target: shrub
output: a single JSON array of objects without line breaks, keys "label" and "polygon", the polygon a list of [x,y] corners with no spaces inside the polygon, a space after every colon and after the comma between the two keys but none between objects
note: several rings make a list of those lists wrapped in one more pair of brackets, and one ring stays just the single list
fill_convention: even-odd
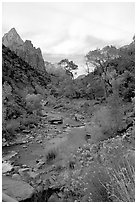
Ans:
[{"label": "shrub", "polygon": [[72,168],[69,170],[69,174],[68,183],[67,181],[64,190],[64,200],[62,201],[68,201],[75,202],[73,201],[82,202],[90,202],[88,201],[97,202],[108,201],[107,196],[107,192],[104,186],[103,187],[101,183],[106,184],[105,183],[109,180],[107,173],[105,169],[101,164],[93,162],[87,169],[87,167],[83,167],[83,170],[81,166],[79,166],[79,165],[74,168]]},{"label": "shrub", "polygon": [[38,113],[40,110],[41,112],[42,106],[41,102],[42,98],[40,94],[35,94],[37,95],[33,94],[28,94],[26,97],[26,106],[28,110],[28,112],[33,113]]},{"label": "shrub", "polygon": [[19,120],[15,120],[13,119],[6,122],[5,130],[7,134],[5,135],[6,139],[10,139],[15,135],[16,131],[20,129],[20,121]]},{"label": "shrub", "polygon": [[90,166],[87,173],[85,180],[85,183],[87,183],[87,188],[86,193],[88,196],[88,200],[94,202],[103,202],[110,201],[107,195],[107,191],[104,186],[110,180],[108,176],[108,174],[105,168],[102,164],[95,162],[93,162]]},{"label": "shrub", "polygon": [[[94,114],[91,121],[91,125],[86,125],[87,133],[90,134],[91,134],[91,142],[97,142],[105,140],[109,138],[115,137],[117,133],[127,126],[126,121],[123,120],[124,108],[121,106],[116,106],[114,101],[114,105],[113,105],[109,103],[109,105],[103,106],[95,110],[94,109]],[[90,112],[90,111],[91,110],[87,111]],[[112,101],[113,103],[113,100]],[[90,140],[89,141],[90,143]]]},{"label": "shrub", "polygon": [[5,127],[6,123],[5,125],[6,121],[7,115],[7,109],[6,105],[8,102],[8,101],[12,94],[11,95],[12,90],[11,86],[6,82],[5,81],[3,85],[2,96],[2,122]]},{"label": "shrub", "polygon": [[47,95],[47,103],[49,106],[53,106],[56,105],[57,101],[56,103],[56,99],[53,95],[49,95],[48,97]]},{"label": "shrub", "polygon": [[135,78],[134,74],[127,71],[122,75],[123,77],[123,79],[121,83],[119,88],[119,92],[121,96],[121,98],[122,96],[124,100],[127,101],[131,102],[131,98],[135,96]]},{"label": "shrub", "polygon": [[55,148],[53,148],[49,150],[46,154],[46,160],[47,164],[49,164],[55,159],[56,159],[58,152],[57,154],[57,149]]},{"label": "shrub", "polygon": [[116,128],[117,124],[112,115],[111,114],[110,109],[109,111],[108,107],[101,107],[100,110],[96,111],[94,116],[93,119],[96,125],[97,132],[99,132],[98,129],[100,130],[103,135],[107,135],[108,137],[106,138],[113,137],[115,132],[116,132]]},{"label": "shrub", "polygon": [[24,88],[23,89],[21,92],[19,88],[15,90],[16,94],[20,96],[21,98],[25,100],[27,95],[30,94],[30,95],[34,93],[34,88],[30,86],[28,86]]},{"label": "shrub", "polygon": [[39,117],[33,114],[29,115],[28,116],[26,115],[25,117],[25,115],[21,118],[20,119],[21,129],[24,129],[26,127],[32,125],[30,124],[38,125],[39,119]]},{"label": "shrub", "polygon": [[123,120],[124,112],[124,107],[123,107],[121,98],[120,98],[118,93],[118,89],[115,87],[114,91],[113,89],[113,94],[108,98],[107,99],[107,105],[102,107],[98,110],[95,113],[93,119],[96,125],[97,125],[101,128],[101,132],[109,137],[114,137],[117,132],[122,129],[124,124]]}]

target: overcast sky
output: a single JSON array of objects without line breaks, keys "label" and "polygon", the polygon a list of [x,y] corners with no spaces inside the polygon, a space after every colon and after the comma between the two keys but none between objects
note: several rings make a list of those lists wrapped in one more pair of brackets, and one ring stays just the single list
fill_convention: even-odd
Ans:
[{"label": "overcast sky", "polygon": [[108,44],[114,44],[118,46],[130,43],[135,32],[135,16],[134,3],[123,2],[123,3],[118,2],[112,3],[96,3],[90,2],[82,3],[76,2],[78,3],[47,3],[49,2],[41,3],[11,3],[5,2],[3,5],[2,23],[3,21],[2,30],[3,34],[9,31],[14,26],[23,40],[27,39],[32,41],[33,45],[41,48],[43,53],[67,54],[71,54],[75,53],[80,54],[86,54],[87,51],[97,48],[102,47]]}]

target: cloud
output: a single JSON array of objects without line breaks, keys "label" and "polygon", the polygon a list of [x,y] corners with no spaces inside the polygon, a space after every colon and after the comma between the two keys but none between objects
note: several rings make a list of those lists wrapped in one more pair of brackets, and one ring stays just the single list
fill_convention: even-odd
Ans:
[{"label": "cloud", "polygon": [[122,42],[126,44],[130,42],[135,31],[134,30],[134,3],[125,2],[121,3],[111,3],[79,2],[71,3],[73,2],[64,2],[66,3],[58,2],[39,2],[35,3],[33,2],[29,3],[5,2],[3,5],[3,26],[2,30],[3,34],[9,30],[14,27],[24,40],[31,40],[35,47],[40,47],[43,52],[47,52],[67,54],[74,53],[85,53],[89,49],[103,46],[107,43],[115,43],[119,46]]}]

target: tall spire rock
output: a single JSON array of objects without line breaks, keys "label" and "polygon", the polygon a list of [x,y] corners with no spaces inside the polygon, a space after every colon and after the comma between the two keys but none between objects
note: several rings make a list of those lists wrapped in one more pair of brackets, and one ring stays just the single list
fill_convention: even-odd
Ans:
[{"label": "tall spire rock", "polygon": [[7,47],[12,48],[10,49],[14,49],[14,47],[19,47],[17,46],[23,45],[24,42],[21,38],[17,32],[15,28],[12,28],[9,32],[4,35],[2,39],[2,43]]},{"label": "tall spire rock", "polygon": [[12,28],[9,32],[4,35],[2,39],[2,43],[7,47],[11,49],[13,51],[21,58],[33,67],[40,71],[45,71],[45,65],[40,48],[38,48],[36,49],[31,42],[32,41],[27,40],[24,42],[21,38],[17,32],[15,28]]}]

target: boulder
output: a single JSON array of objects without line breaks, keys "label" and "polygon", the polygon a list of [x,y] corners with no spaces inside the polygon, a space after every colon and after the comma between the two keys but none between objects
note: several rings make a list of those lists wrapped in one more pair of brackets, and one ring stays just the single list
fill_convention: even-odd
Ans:
[{"label": "boulder", "polygon": [[41,159],[40,159],[36,161],[37,163],[37,168],[40,169],[41,169],[44,164],[45,166],[45,161],[44,161]]},{"label": "boulder", "polygon": [[18,172],[21,177],[23,181],[28,182],[29,182],[31,178],[30,177],[29,173],[30,169],[29,168],[25,168],[23,169],[19,169]]},{"label": "boulder", "polygon": [[2,193],[2,201],[5,202],[18,202],[18,201],[9,196],[4,193]]},{"label": "boulder", "polygon": [[2,158],[4,159],[2,160],[7,161],[14,157],[18,154],[16,151],[11,151],[11,152]]},{"label": "boulder", "polygon": [[48,202],[59,202],[59,199],[56,193],[55,193],[53,194],[52,194],[48,200]]},{"label": "boulder", "polygon": [[23,145],[23,148],[27,148],[27,146],[25,145]]},{"label": "boulder", "polygon": [[56,125],[64,123],[63,122],[63,118],[59,116],[54,116],[56,117],[52,117],[48,119],[48,122],[51,124]]},{"label": "boulder", "polygon": [[17,180],[21,180],[21,176],[18,174],[13,174],[12,177],[12,179]]},{"label": "boulder", "polygon": [[2,179],[2,192],[7,195],[18,201],[22,202],[26,200],[26,199],[30,199],[34,194],[35,192],[34,188],[27,183],[23,181],[15,180],[7,176],[3,176]]},{"label": "boulder", "polygon": [[26,134],[31,132],[31,130],[23,130],[22,132]]},{"label": "boulder", "polygon": [[2,173],[6,173],[12,171],[13,167],[9,162],[4,161],[2,164]]}]

